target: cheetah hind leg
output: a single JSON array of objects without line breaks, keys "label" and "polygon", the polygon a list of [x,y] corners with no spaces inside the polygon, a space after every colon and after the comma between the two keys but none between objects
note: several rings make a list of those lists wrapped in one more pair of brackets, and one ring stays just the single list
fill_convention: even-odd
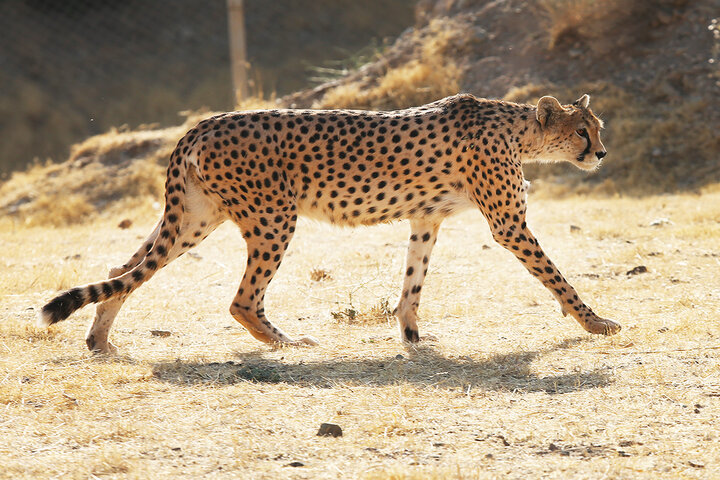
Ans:
[{"label": "cheetah hind leg", "polygon": [[[166,264],[177,258],[203,240],[225,220],[224,215],[206,197],[202,196],[198,186],[194,181],[189,181],[187,185],[187,200],[186,209],[179,235],[169,253]],[[86,334],[86,343],[90,351],[97,353],[116,354],[118,349],[108,339],[110,330],[117,315],[128,295],[124,295],[98,304],[93,322]],[[111,279],[120,276],[140,264],[152,246],[159,234],[162,220],[129,261],[122,266],[111,269],[109,275]]]},{"label": "cheetah hind leg", "polygon": [[268,286],[280,264],[294,231],[297,218],[294,207],[289,207],[287,211],[273,214],[274,220],[270,227],[266,221],[264,227],[259,219],[245,218],[236,222],[244,233],[248,254],[247,265],[238,291],[230,308],[230,312],[234,319],[244,326],[253,337],[267,344],[302,346],[318,346],[318,341],[310,336],[304,336],[296,340],[291,338],[267,319],[264,312],[264,296]]},{"label": "cheetah hind leg", "polygon": [[[98,304],[96,308],[96,314],[93,322],[86,333],[86,344],[89,350],[94,353],[117,354],[117,347],[108,340],[109,332],[116,316],[125,301],[126,296],[121,296]],[[124,265],[120,267],[115,267],[110,270],[108,278],[112,279],[124,274],[140,264],[152,246],[159,233],[162,220],[162,218],[154,230],[142,245]]]}]

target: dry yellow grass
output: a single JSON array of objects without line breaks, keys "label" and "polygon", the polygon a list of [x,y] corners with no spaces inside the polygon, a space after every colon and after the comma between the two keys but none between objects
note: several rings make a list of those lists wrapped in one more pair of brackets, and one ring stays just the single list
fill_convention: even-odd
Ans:
[{"label": "dry yellow grass", "polygon": [[[594,0],[540,0],[536,2],[536,7],[545,21],[548,35],[548,46],[551,50],[559,46],[586,43],[594,52],[603,54],[610,53],[615,48],[627,46],[641,39],[646,39],[650,34],[650,29],[660,23],[671,22],[673,9],[680,9],[690,2],[686,0],[606,0],[601,2]],[[648,28],[636,28],[640,25]],[[609,38],[611,31],[614,38]]]},{"label": "dry yellow grass", "polygon": [[457,93],[460,89],[461,70],[447,54],[447,49],[452,49],[462,31],[458,31],[448,19],[434,19],[428,27],[431,33],[424,38],[416,38],[419,43],[417,56],[398,66],[389,69],[376,79],[362,78],[355,82],[346,83],[331,89],[313,106],[316,108],[345,108],[379,110],[400,109],[425,104]]},{"label": "dry yellow grass", "polygon": [[[322,341],[320,347],[273,349],[255,342],[226,312],[244,266],[244,242],[233,226],[224,226],[197,249],[167,267],[131,296],[120,314],[112,335],[122,354],[116,357],[94,357],[86,351],[83,338],[94,311],[88,307],[48,331],[31,325],[38,308],[59,289],[105,277],[108,266],[123,263],[150,230],[156,218],[144,210],[100,217],[95,222],[55,229],[1,223],[0,342],[0,478],[200,478],[364,478],[368,479],[473,478],[717,478],[720,474],[720,328],[718,324],[720,250],[720,189],[714,188],[701,195],[667,195],[637,199],[580,197],[530,200],[529,222],[550,256],[598,313],[623,322],[623,333],[611,338],[588,336],[572,320],[562,318],[553,299],[510,254],[494,244],[480,213],[470,212],[448,220],[442,228],[423,294],[421,332],[432,332],[440,339],[414,348],[399,344],[397,328],[382,322],[341,322],[330,314],[349,308],[368,314],[385,299],[397,300],[409,227],[399,224],[352,230],[302,221],[267,298],[267,313],[290,334],[310,333]],[[321,422],[338,423],[345,432],[341,439],[315,436]],[[124,231],[115,226],[126,216],[135,223]],[[625,273],[642,264],[649,272],[630,276]],[[151,330],[170,331],[168,337],[152,336]],[[319,268],[328,276],[317,282]]]}]

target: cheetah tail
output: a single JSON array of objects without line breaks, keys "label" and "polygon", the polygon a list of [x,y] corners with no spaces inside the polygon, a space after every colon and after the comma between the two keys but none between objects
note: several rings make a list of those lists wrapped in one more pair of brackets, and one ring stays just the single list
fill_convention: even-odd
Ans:
[{"label": "cheetah tail", "polygon": [[171,156],[166,182],[165,199],[166,204],[159,235],[143,260],[135,267],[120,276],[104,281],[70,289],[55,297],[43,307],[37,321],[38,326],[45,327],[66,319],[75,311],[88,304],[102,302],[121,296],[126,296],[153,276],[156,271],[165,266],[170,252],[179,234],[184,212],[185,186],[187,167],[187,160],[181,157],[180,150],[183,144],[182,139]]}]

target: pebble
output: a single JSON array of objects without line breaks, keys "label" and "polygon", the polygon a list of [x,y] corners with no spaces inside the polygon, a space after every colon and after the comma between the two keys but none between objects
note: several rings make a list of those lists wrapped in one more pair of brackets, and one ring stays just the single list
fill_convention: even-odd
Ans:
[{"label": "pebble", "polygon": [[328,423],[322,423],[317,433],[317,436],[326,436],[339,437],[343,435],[342,429],[339,425]]}]

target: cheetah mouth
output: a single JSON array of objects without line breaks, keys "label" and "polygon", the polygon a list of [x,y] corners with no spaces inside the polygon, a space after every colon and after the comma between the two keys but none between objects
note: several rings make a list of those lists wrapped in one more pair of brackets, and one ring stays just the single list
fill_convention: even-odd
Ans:
[{"label": "cheetah mouth", "polygon": [[586,155],[581,153],[577,158],[577,164],[581,169],[586,170],[594,170],[600,167],[602,160],[597,158],[595,161],[588,161],[590,162],[585,161]]}]

